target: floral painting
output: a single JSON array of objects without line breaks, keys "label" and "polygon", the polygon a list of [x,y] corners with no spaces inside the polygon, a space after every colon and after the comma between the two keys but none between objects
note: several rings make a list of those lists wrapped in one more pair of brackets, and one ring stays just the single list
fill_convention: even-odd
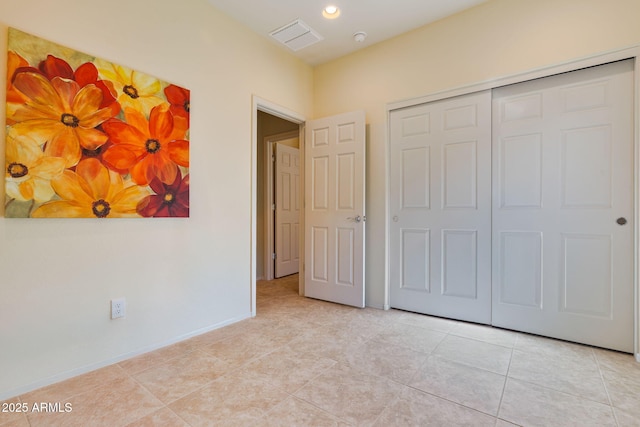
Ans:
[{"label": "floral painting", "polygon": [[8,41],[5,179],[5,217],[52,218],[189,217],[189,150],[190,90],[163,81],[144,73],[61,46],[10,27]]}]

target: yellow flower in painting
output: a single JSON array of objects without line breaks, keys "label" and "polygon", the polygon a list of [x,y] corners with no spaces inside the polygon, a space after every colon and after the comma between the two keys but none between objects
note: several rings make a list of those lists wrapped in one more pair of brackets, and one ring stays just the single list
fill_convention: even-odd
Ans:
[{"label": "yellow flower in painting", "polygon": [[52,180],[52,187],[62,200],[52,201],[44,204],[33,212],[32,217],[59,217],[92,218],[139,217],[136,208],[138,204],[149,192],[147,188],[125,183],[118,173],[109,170],[96,159],[91,158],[80,161],[75,172],[68,170],[58,177]]},{"label": "yellow flower in painting", "polygon": [[60,175],[65,167],[65,158],[46,157],[36,142],[27,137],[16,138],[15,133],[10,130],[6,140],[5,175],[5,185],[7,196],[22,201],[34,200],[39,203],[50,200],[54,195],[50,180]]},{"label": "yellow flower in painting", "polygon": [[20,72],[15,76],[13,84],[18,90],[30,99],[13,113],[12,118],[15,122],[13,128],[18,135],[27,135],[42,145],[46,144],[44,151],[47,156],[65,158],[67,167],[72,167],[80,160],[83,149],[94,151],[107,142],[107,135],[95,128],[117,113],[110,107],[100,108],[103,98],[102,91],[92,83],[81,88],[76,81],[55,77],[50,81],[40,74],[33,72]]},{"label": "yellow flower in painting", "polygon": [[123,109],[128,108],[132,108],[148,116],[152,108],[164,102],[163,99],[157,96],[161,92],[162,86],[160,81],[153,77],[143,73],[96,58],[95,63],[102,78],[111,82],[118,93],[118,101]]}]

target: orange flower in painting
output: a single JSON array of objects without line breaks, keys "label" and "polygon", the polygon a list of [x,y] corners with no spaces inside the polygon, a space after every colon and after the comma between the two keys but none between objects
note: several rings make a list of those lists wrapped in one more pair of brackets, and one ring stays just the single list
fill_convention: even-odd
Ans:
[{"label": "orange flower in painting", "polygon": [[75,172],[67,170],[60,176],[51,180],[53,188],[62,200],[45,203],[33,212],[32,217],[61,217],[92,218],[137,217],[136,207],[141,200],[150,193],[142,187],[125,183],[120,175],[115,172],[109,170],[96,159],[85,159],[78,164]]},{"label": "orange flower in painting", "polygon": [[46,143],[44,153],[50,157],[61,157],[65,159],[67,168],[77,164],[81,157],[82,149],[95,150],[107,142],[107,135],[95,128],[114,115],[114,110],[108,107],[100,108],[103,98],[101,90],[92,84],[81,87],[76,81],[55,77],[50,81],[40,74],[31,72],[17,73],[14,79],[14,86],[30,99],[12,115],[12,119],[16,122],[13,126],[17,134],[28,135],[42,145]]},{"label": "orange flower in painting", "polygon": [[184,128],[180,126],[174,126],[174,119],[167,104],[152,108],[148,122],[141,112],[131,109],[125,109],[124,113],[126,123],[116,119],[109,120],[103,124],[103,128],[113,145],[103,155],[104,163],[116,170],[129,170],[133,181],[140,185],[147,185],[156,177],[165,184],[170,184],[174,182],[178,173],[178,166],[189,167],[189,142],[180,138],[184,135]]},{"label": "orange flower in painting", "polygon": [[7,108],[7,124],[12,124],[15,122],[9,118],[13,115],[17,108],[25,103],[28,99],[27,97],[15,88],[12,82],[13,77],[16,71],[29,65],[27,61],[19,55],[12,51],[8,51],[7,78],[6,88]]}]

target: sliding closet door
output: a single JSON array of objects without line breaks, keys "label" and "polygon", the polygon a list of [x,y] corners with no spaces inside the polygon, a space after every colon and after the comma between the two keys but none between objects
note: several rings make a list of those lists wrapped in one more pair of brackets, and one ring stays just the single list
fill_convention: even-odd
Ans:
[{"label": "sliding closet door", "polygon": [[633,231],[634,227],[633,190],[633,62],[625,61],[501,88],[494,91],[493,110],[493,325],[630,352],[633,348]]},{"label": "sliding closet door", "polygon": [[491,117],[491,91],[486,91],[390,112],[390,302],[392,307],[428,314],[484,323],[491,323]]}]

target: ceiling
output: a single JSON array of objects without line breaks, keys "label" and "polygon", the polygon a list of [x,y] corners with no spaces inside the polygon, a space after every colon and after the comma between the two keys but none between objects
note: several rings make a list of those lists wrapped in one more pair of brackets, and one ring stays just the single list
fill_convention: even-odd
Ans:
[{"label": "ceiling", "polygon": [[[208,0],[213,6],[311,65],[321,64],[451,15],[485,2],[489,0]],[[301,20],[322,37],[321,41],[296,51],[292,50],[276,41],[269,34],[273,31],[286,25],[297,19]],[[340,8],[340,17],[330,20],[323,17],[322,9],[330,3]],[[364,42],[355,42],[353,34],[361,31],[368,33]]]}]

